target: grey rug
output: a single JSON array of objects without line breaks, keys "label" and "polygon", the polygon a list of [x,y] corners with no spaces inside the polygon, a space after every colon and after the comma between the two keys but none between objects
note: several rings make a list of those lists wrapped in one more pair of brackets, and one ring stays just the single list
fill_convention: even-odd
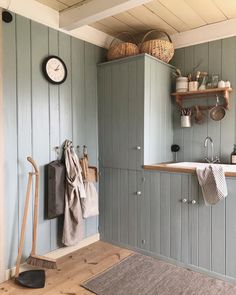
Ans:
[{"label": "grey rug", "polygon": [[220,280],[211,278],[205,275],[179,267],[173,265],[160,260],[139,254],[134,254],[100,274],[90,279],[81,285],[81,286],[98,295],[179,295],[213,295],[217,294],[224,295],[236,295],[236,285],[231,284]]}]

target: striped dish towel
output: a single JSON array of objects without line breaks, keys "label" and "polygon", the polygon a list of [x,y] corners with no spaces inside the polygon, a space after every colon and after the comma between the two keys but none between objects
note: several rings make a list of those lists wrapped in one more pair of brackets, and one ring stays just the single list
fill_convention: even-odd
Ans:
[{"label": "striped dish towel", "polygon": [[216,204],[217,203],[228,195],[227,186],[224,171],[222,166],[221,165],[213,164],[215,165],[210,165],[204,169],[202,169],[196,168],[197,178],[198,176],[198,181],[201,187],[203,196],[205,203],[207,206]]}]

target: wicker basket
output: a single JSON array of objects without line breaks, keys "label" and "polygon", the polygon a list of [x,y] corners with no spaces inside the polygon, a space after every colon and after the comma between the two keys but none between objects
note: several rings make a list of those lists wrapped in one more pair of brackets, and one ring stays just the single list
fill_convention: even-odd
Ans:
[{"label": "wicker basket", "polygon": [[[149,54],[167,63],[171,60],[174,54],[174,47],[170,37],[166,32],[162,31],[155,30],[151,30],[145,34],[140,45],[140,52]],[[168,40],[158,39],[154,39],[146,41],[147,37],[153,33],[158,33],[164,35],[168,38]]]},{"label": "wicker basket", "polygon": [[[122,58],[139,54],[139,49],[137,45],[137,43],[133,36],[130,33],[126,32],[121,32],[113,39],[108,50],[107,57],[108,60],[113,60]],[[129,41],[127,42],[122,41],[117,38],[121,36],[121,35],[125,35],[128,36]]]}]

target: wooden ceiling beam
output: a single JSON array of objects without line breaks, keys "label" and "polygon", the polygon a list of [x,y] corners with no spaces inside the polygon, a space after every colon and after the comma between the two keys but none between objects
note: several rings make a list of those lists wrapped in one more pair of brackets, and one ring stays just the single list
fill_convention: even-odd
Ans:
[{"label": "wooden ceiling beam", "polygon": [[151,1],[149,0],[108,0],[110,1],[104,0],[93,0],[81,6],[72,7],[64,11],[60,12],[60,28],[67,30],[72,30],[82,26],[97,22],[98,21],[128,10],[146,3]]}]

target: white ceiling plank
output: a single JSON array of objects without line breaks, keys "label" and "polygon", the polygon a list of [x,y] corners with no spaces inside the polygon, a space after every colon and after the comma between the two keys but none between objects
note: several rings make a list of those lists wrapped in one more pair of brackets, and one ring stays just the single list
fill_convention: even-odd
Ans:
[{"label": "white ceiling plank", "polygon": [[180,48],[194,45],[212,41],[231,37],[236,36],[236,29],[235,31],[236,23],[236,18],[235,18],[233,19],[232,19],[216,23],[204,26],[184,32],[172,35],[171,36],[175,48]]},{"label": "white ceiling plank", "polygon": [[81,6],[76,7],[60,12],[60,27],[66,30],[70,30],[99,21],[102,19],[109,17],[145,3],[149,2],[151,0],[108,0],[110,1],[104,0],[93,0]]},{"label": "white ceiling plank", "polygon": [[68,8],[68,6],[56,0],[39,0],[37,1],[45,5],[46,5],[51,8],[57,11],[58,11]]},{"label": "white ceiling plank", "polygon": [[108,17],[110,18],[106,18],[99,21],[99,23],[104,25],[104,26],[112,28],[113,31],[118,33],[121,32],[125,32],[136,33],[135,29],[134,29],[130,27],[124,23],[113,17]]},{"label": "white ceiling plank", "polygon": [[221,11],[214,3],[212,0],[199,0],[195,1],[189,0],[185,0],[188,5],[208,24],[214,23],[216,22],[223,21],[227,19],[223,13]]},{"label": "white ceiling plank", "polygon": [[158,1],[156,0],[153,1],[148,3],[144,5],[147,8],[152,11],[157,15],[160,17],[173,27],[179,32],[187,30],[191,28],[179,18],[170,11]]},{"label": "white ceiling plank", "polygon": [[135,17],[148,26],[154,29],[164,30],[165,31],[169,34],[172,34],[177,32],[173,27],[168,24],[162,19],[158,16],[145,7],[143,6],[139,6],[128,11],[129,13]]},{"label": "white ceiling plank", "polygon": [[214,0],[214,2],[217,6],[229,19],[234,18],[236,17],[236,1],[234,0]]},{"label": "white ceiling plank", "polygon": [[[180,19],[185,23],[191,28],[194,28],[206,25],[206,23],[190,6],[183,0],[159,0],[159,2],[169,10]],[[192,0],[194,1],[196,0]]]},{"label": "white ceiling plank", "polygon": [[138,31],[146,31],[151,29],[152,28],[143,23],[138,19],[136,18],[128,12],[125,12],[118,14],[113,17],[115,18],[126,24],[130,27]]},{"label": "white ceiling plank", "polygon": [[57,0],[67,5],[68,6],[72,6],[78,4],[80,4],[87,1],[91,1],[89,0]]},{"label": "white ceiling plank", "polygon": [[112,36],[113,36],[118,33],[112,29],[113,28],[108,27],[105,25],[99,22],[95,22],[97,23],[94,23],[90,25],[88,25],[96,29]]}]

